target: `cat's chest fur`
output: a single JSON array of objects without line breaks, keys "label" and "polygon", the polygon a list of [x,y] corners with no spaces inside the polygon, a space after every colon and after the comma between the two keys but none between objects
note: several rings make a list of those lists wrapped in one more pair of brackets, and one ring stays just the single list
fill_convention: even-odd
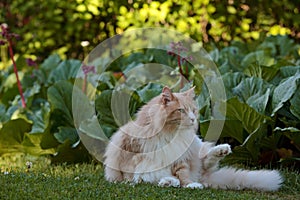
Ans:
[{"label": "cat's chest fur", "polygon": [[161,177],[168,176],[172,176],[171,168],[178,162],[190,162],[193,160],[190,158],[197,156],[201,144],[201,140],[195,135],[195,131],[192,127],[189,129],[180,129],[173,133],[164,133],[162,132],[153,137],[149,138],[141,142],[142,153],[137,155],[134,159],[136,162],[136,168],[134,178],[134,182],[138,182],[142,181],[147,182],[157,182]]}]

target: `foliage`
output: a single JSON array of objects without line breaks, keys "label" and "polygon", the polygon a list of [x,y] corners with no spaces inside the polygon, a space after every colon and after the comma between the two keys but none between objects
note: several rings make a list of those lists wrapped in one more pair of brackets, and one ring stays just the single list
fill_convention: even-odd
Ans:
[{"label": "foliage", "polygon": [[[220,51],[216,49],[212,52],[215,62],[219,64],[227,94],[227,109],[225,125],[221,137],[221,141],[227,141],[228,137],[235,138],[233,144],[238,145],[234,149],[232,155],[227,158],[227,162],[244,162],[250,164],[267,164],[280,162],[285,165],[294,164],[299,161],[300,145],[300,126],[298,92],[300,87],[299,47],[286,37],[273,36],[267,38],[260,43],[251,43],[247,44],[238,42],[234,42],[231,46],[225,48]],[[205,120],[201,122],[201,132],[205,135],[209,122]]]},{"label": "foliage", "polygon": [[123,183],[108,183],[104,178],[104,173],[101,165],[93,163],[89,164],[83,164],[67,165],[63,164],[55,165],[49,165],[49,161],[41,157],[37,159],[32,157],[17,158],[15,157],[12,159],[1,159],[0,162],[1,171],[0,176],[0,183],[3,187],[0,188],[0,198],[3,199],[30,199],[118,199],[211,199],[236,199],[240,200],[255,199],[298,199],[300,186],[300,177],[299,172],[291,170],[282,169],[281,172],[285,177],[285,181],[281,189],[277,192],[262,192],[246,190],[242,191],[208,189],[200,190],[194,190],[182,188],[164,188],[149,184],[142,183],[134,185]]},{"label": "foliage", "polygon": [[16,78],[18,86],[18,88],[21,98],[22,102],[22,106],[25,107],[26,107],[26,105],[22,89],[20,81],[18,76],[18,72],[16,64],[14,57],[13,48],[12,38],[16,38],[16,40],[19,36],[17,34],[11,33],[9,32],[9,28],[6,23],[5,25],[4,23],[0,25],[1,29],[1,35],[3,36],[4,40],[0,40],[0,45],[4,45],[6,44],[8,45],[9,53],[10,57],[14,67],[14,71]]},{"label": "foliage", "polygon": [[[0,90],[0,156],[14,152],[20,152],[39,155],[51,155],[52,162],[77,162],[90,161],[91,158],[79,139],[78,131],[75,127],[75,123],[79,123],[80,131],[95,141],[105,141],[104,136],[110,137],[120,124],[126,123],[129,117],[133,117],[137,110],[150,99],[161,92],[162,86],[156,82],[151,82],[141,85],[134,76],[123,77],[122,74],[146,63],[158,63],[167,64],[174,68],[174,74],[178,68],[177,58],[165,52],[157,52],[152,49],[145,49],[122,56],[116,60],[98,77],[94,101],[97,117],[83,122],[75,122],[72,110],[72,100],[73,84],[78,70],[82,70],[80,61],[73,59],[63,60],[56,54],[51,55],[40,64],[33,67],[28,66],[24,57],[20,56],[16,62],[26,66],[20,73],[21,81],[24,91],[27,107],[22,109],[20,95],[18,95],[17,84],[12,67],[0,72],[1,85]],[[300,110],[299,94],[300,65],[299,46],[292,40],[285,36],[271,36],[259,42],[255,41],[251,43],[234,42],[229,46],[220,50],[216,48],[209,53],[217,65],[221,73],[227,96],[227,111],[224,128],[221,135],[220,142],[228,142],[232,144],[234,153],[228,157],[227,162],[241,162],[251,164],[275,164],[279,162],[285,165],[289,165],[299,161],[300,149]],[[200,105],[200,134],[205,138],[208,127],[212,119],[212,107],[209,94],[201,75],[189,67],[188,75],[190,80],[194,81]],[[126,88],[131,97],[128,101],[129,109],[129,114],[127,118],[116,120],[111,106],[111,102],[114,89],[124,80],[138,87],[134,88]],[[140,75],[139,79],[150,80],[153,75],[162,74],[155,67],[151,67],[148,74]],[[76,104],[84,109],[90,109],[88,105],[80,104],[83,97],[79,97]],[[95,128],[99,121],[102,129],[102,133],[95,133]]]},{"label": "foliage", "polygon": [[121,0],[117,1],[107,0],[68,0],[64,1],[50,0],[46,1],[26,0],[2,0],[0,3],[0,23],[6,22],[12,29],[12,32],[18,33],[23,39],[17,43],[16,52],[23,54],[35,55],[43,60],[48,56],[49,52],[67,56],[69,58],[76,58],[83,59],[86,53],[91,51],[97,44],[106,39],[131,28],[154,27],[163,27],[176,30],[186,34],[198,41],[206,43],[212,41],[218,45],[229,44],[230,41],[238,39],[243,40],[258,39],[260,34],[289,34],[293,37],[299,39],[299,25],[300,19],[298,1],[278,0],[236,1],[208,0],[181,0],[133,1]]},{"label": "foliage", "polygon": [[[86,150],[79,142],[79,138],[75,127],[74,129],[71,102],[73,86],[72,82],[82,62],[73,59],[62,61],[56,53],[46,59],[38,68],[34,68],[27,66],[27,70],[22,73],[22,78],[21,82],[24,87],[24,94],[27,106],[26,108],[21,107],[21,102],[20,95],[15,93],[17,86],[15,77],[11,77],[12,69],[1,72],[1,80],[3,80],[0,92],[1,100],[0,145],[1,149],[0,156],[12,152],[21,152],[36,155],[54,155],[52,162],[72,162],[88,160],[90,159]],[[16,63],[26,63],[24,57],[19,57]]]}]

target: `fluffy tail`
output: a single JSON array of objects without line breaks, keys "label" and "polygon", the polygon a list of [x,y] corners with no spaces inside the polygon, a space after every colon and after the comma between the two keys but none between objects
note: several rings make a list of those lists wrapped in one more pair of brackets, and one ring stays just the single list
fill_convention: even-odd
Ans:
[{"label": "fluffy tail", "polygon": [[252,171],[248,170],[239,170],[234,168],[226,167],[225,168],[221,168],[214,172],[209,175],[206,179],[204,184],[208,186],[208,187],[224,189],[233,189],[237,190],[248,189],[252,189],[264,191],[275,191],[279,189],[283,181],[283,179],[279,172],[275,170],[256,170]]}]

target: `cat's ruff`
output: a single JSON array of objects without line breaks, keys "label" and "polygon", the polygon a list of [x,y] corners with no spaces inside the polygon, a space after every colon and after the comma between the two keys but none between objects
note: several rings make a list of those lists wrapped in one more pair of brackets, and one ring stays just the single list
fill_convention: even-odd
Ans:
[{"label": "cat's ruff", "polygon": [[239,170],[228,167],[219,169],[218,164],[220,160],[231,152],[230,146],[226,144],[215,146],[211,143],[203,142],[196,135],[198,124],[197,120],[198,110],[194,98],[194,88],[182,93],[172,93],[170,89],[165,87],[160,95],[154,98],[144,106],[141,109],[137,114],[136,120],[129,122],[123,126],[111,137],[111,141],[106,148],[104,166],[105,164],[105,177],[109,182],[128,181],[134,183],[145,182],[154,183],[160,186],[177,187],[183,187],[197,189],[201,189],[204,187],[227,189],[254,189],[268,191],[273,191],[279,189],[283,180],[279,172],[275,170],[259,170],[255,171]]}]

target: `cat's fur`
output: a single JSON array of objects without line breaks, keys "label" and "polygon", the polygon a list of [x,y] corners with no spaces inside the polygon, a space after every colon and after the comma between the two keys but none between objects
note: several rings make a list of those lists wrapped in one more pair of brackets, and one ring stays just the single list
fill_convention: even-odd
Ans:
[{"label": "cat's fur", "polygon": [[215,146],[209,142],[204,142],[196,136],[198,125],[198,110],[194,98],[194,88],[182,93],[172,93],[168,87],[164,87],[162,93],[143,106],[137,114],[136,120],[129,122],[123,126],[112,136],[111,141],[108,145],[105,154],[105,177],[109,182],[127,181],[135,183],[142,182],[156,183],[161,186],[167,186],[195,188],[209,187],[227,189],[242,189],[246,188],[270,191],[278,190],[282,182],[282,178],[278,171],[274,170],[261,170],[255,171],[239,170],[232,168],[218,168],[218,164],[221,159],[231,152],[230,146],[226,144]]}]

